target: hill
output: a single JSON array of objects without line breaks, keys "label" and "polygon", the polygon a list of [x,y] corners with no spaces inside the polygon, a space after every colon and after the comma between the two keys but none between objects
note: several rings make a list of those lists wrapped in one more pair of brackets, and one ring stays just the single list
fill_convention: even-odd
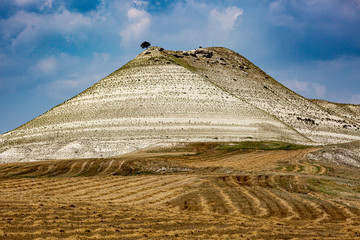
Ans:
[{"label": "hill", "polygon": [[231,50],[219,47],[186,51],[170,51],[157,47],[152,47],[139,54],[136,58],[83,92],[16,129],[0,136],[0,162],[10,162],[55,159],[84,158],[95,158],[115,156],[163,142],[217,142],[253,140],[273,140],[304,144],[322,144],[360,140],[359,125],[355,120],[330,111],[314,102],[302,97],[281,85],[249,61]]}]

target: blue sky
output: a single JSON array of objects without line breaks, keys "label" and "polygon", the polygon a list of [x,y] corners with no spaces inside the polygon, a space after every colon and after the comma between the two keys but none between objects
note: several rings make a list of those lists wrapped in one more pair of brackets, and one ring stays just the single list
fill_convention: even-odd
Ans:
[{"label": "blue sky", "polygon": [[82,91],[120,67],[142,51],[139,46],[144,39],[154,45],[173,50],[184,50],[193,49],[199,46],[221,46],[229,48],[246,57],[280,82],[305,97],[322,99],[339,102],[360,104],[360,0],[188,0],[10,0],[0,0],[0,134],[13,129]]}]

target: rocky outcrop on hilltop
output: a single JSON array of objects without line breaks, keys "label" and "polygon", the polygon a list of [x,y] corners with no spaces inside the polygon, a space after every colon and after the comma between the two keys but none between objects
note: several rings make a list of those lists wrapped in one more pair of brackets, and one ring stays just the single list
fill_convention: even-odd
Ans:
[{"label": "rocky outcrop on hilltop", "polygon": [[[239,54],[224,48],[204,48],[187,51],[171,51],[156,47],[152,47],[139,54],[136,58],[83,92],[16,129],[0,136],[0,162],[27,161],[34,160],[105,157],[118,155],[163,142],[192,142],[260,140],[273,140],[309,144],[317,144],[348,141],[360,139],[359,125],[352,120],[330,112],[316,104],[298,95],[280,84]],[[343,124],[353,124],[354,128],[344,128]]]}]

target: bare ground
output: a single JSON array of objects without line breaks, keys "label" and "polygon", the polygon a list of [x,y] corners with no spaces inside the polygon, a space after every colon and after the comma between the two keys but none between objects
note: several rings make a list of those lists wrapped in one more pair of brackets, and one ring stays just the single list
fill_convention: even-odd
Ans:
[{"label": "bare ground", "polygon": [[109,159],[64,160],[0,165],[0,239],[360,239],[360,170],[355,167],[308,159],[307,154],[324,150],[320,148],[301,148],[293,150],[275,150],[219,148],[219,144],[205,143],[196,143],[177,147],[150,149]]}]

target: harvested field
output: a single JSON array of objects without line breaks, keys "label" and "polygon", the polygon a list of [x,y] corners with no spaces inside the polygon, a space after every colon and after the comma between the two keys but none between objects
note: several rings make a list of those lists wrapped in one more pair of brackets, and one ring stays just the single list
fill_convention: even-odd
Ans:
[{"label": "harvested field", "polygon": [[195,144],[180,144],[176,147],[149,149],[109,159],[58,160],[54,161],[7,164],[0,165],[0,239],[360,239],[360,170],[327,162],[309,160],[306,155],[323,149],[279,144],[275,146],[267,144],[253,147],[238,146],[234,143],[199,143]]}]

